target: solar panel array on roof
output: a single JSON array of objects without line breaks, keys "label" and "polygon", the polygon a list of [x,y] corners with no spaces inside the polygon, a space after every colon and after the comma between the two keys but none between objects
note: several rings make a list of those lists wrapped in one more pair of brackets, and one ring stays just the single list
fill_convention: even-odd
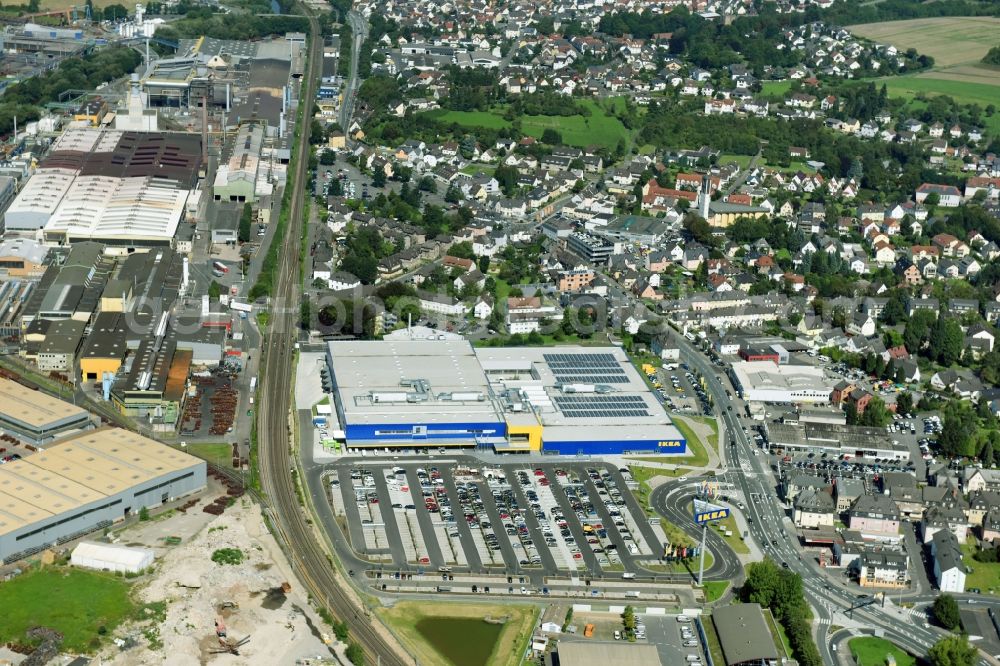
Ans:
[{"label": "solar panel array on roof", "polygon": [[572,396],[558,396],[553,399],[556,405],[565,416],[572,418],[632,417],[650,417],[646,403],[640,395],[613,395],[579,396]]},{"label": "solar panel array on roof", "polygon": [[543,355],[544,360],[557,380],[563,383],[582,383],[627,384],[629,380],[617,359],[611,354],[597,353],[581,353],[575,354],[552,353]]}]

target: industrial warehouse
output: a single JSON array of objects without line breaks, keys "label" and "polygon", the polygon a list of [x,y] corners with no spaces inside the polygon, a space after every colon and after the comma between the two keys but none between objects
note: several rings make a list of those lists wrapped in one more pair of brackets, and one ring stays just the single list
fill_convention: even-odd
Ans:
[{"label": "industrial warehouse", "polygon": [[189,195],[197,184],[202,154],[201,136],[195,134],[126,132],[110,128],[70,127],[56,140],[50,152],[7,209],[4,221],[6,230],[27,232],[40,230],[47,244],[60,245],[82,240],[98,240],[108,243],[134,246],[170,244],[185,213]]},{"label": "industrial warehouse", "polygon": [[30,389],[6,378],[0,378],[0,431],[34,445],[41,445],[72,432],[92,429],[94,421],[86,410],[38,391]]},{"label": "industrial warehouse", "polygon": [[143,508],[153,507],[206,488],[206,463],[192,456],[126,430],[108,428],[83,433],[49,446],[46,450],[0,466],[0,559],[7,563],[109,526]]},{"label": "industrial warehouse", "polygon": [[327,343],[327,360],[339,424],[333,428],[342,431],[348,448],[478,447],[509,453],[544,451],[564,455],[645,452],[685,454],[687,443],[620,348],[549,347],[491,348],[475,349],[465,340],[431,340],[427,341],[340,341]]}]

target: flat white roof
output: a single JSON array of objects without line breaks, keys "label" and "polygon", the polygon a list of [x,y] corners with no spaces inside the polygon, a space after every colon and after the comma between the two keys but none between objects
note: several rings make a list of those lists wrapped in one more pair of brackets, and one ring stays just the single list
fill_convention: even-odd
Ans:
[{"label": "flat white roof", "polygon": [[476,353],[497,394],[515,388],[535,409],[544,427],[544,438],[551,441],[588,440],[679,440],[683,438],[660,403],[643,380],[625,352],[617,347],[554,346],[539,347],[477,348]]},{"label": "flat white roof", "polygon": [[769,361],[745,361],[732,363],[732,368],[743,388],[782,390],[824,389],[828,384],[832,391],[832,380],[827,378],[822,368],[808,365],[779,365]]},{"label": "flat white roof", "polygon": [[[450,341],[348,341],[328,343],[329,356],[332,360],[333,380],[348,424],[376,424],[486,422],[499,423],[501,419],[489,395],[489,387],[470,344],[466,340]],[[388,397],[413,392],[412,388],[402,384],[406,380],[423,380],[427,383],[429,399],[413,402]],[[445,400],[442,394],[481,394],[484,400]],[[375,401],[372,396],[383,396],[387,399]]]},{"label": "flat white roof", "polygon": [[[333,381],[348,425],[379,424],[498,422],[510,419],[516,420],[533,410],[510,411],[512,401],[530,404],[544,426],[544,439],[557,442],[576,440],[673,441],[684,439],[623,351],[616,347],[549,347],[473,348],[466,340],[385,340],[366,342],[347,341],[327,343],[333,367]],[[427,396],[407,398],[407,394],[421,393],[405,383],[414,380],[425,380]],[[513,401],[504,396],[515,394]]]}]

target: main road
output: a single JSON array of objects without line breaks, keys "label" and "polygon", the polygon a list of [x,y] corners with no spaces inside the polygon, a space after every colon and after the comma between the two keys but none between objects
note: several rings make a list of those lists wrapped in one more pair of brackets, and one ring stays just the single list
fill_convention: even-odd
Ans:
[{"label": "main road", "polygon": [[[683,361],[702,375],[719,413],[719,437],[723,447],[727,471],[717,477],[722,481],[732,483],[742,493],[746,507],[744,514],[748,522],[750,535],[764,554],[802,576],[805,595],[816,616],[815,630],[819,649],[825,664],[838,664],[826,638],[826,628],[844,620],[846,614],[866,596],[827,581],[827,573],[814,561],[804,559],[793,525],[779,501],[774,482],[739,421],[740,402],[727,394],[728,378],[708,361],[704,354],[679,334],[675,334]],[[863,623],[914,654],[925,655],[930,646],[946,634],[943,630],[925,625],[922,619],[901,608],[869,605],[850,611],[850,618]],[[611,294],[626,299],[629,303],[647,306],[617,284],[613,278],[602,273],[609,283]],[[653,319],[660,319],[660,314],[650,311]]]},{"label": "main road", "polygon": [[[299,499],[293,457],[294,439],[290,424],[292,377],[295,365],[295,338],[298,326],[300,287],[300,250],[304,217],[305,186],[309,179],[307,154],[311,122],[302,122],[298,158],[285,186],[292,188],[286,233],[279,257],[271,303],[270,322],[262,349],[264,360],[261,373],[257,421],[259,471],[262,489],[273,528],[295,571],[313,599],[349,625],[351,637],[362,646],[368,663],[379,663],[385,666],[403,666],[411,661],[398,650],[386,632],[351,593],[349,584],[341,578],[333,565],[333,559],[307,520]],[[308,110],[314,97],[319,66],[322,61],[322,42],[318,22],[310,9],[305,8],[310,24],[310,51],[301,96]],[[356,86],[356,81],[349,81],[349,89]]]},{"label": "main road", "polygon": [[[735,485],[743,494],[745,507],[744,514],[750,526],[750,535],[766,555],[802,576],[806,598],[816,615],[817,643],[825,664],[837,664],[825,631],[865,596],[826,581],[826,573],[811,559],[805,559],[798,545],[794,526],[778,499],[775,485],[769,472],[763,465],[738,418],[740,403],[727,394],[727,378],[716,368],[711,365],[703,354],[678,335],[678,340],[683,360],[702,375],[720,415],[720,440],[723,444],[728,470],[721,479]],[[925,626],[905,610],[868,605],[851,611],[852,619],[864,623],[907,650],[919,655],[924,654],[944,633],[938,629]],[[738,411],[732,411],[735,403]]]}]

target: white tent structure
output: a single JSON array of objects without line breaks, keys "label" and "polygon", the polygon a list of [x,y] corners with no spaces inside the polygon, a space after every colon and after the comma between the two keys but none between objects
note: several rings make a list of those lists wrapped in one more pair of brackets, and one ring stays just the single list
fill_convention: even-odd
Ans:
[{"label": "white tent structure", "polygon": [[124,546],[91,542],[81,542],[73,551],[71,557],[71,565],[92,569],[131,573],[137,573],[151,566],[155,555],[151,549]]}]

